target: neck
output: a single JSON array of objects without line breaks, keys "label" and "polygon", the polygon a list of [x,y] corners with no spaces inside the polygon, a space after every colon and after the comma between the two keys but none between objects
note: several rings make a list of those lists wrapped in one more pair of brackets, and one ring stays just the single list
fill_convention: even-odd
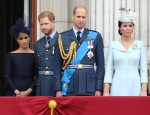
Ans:
[{"label": "neck", "polygon": [[29,47],[25,48],[21,48],[21,47],[17,50],[20,52],[30,52],[30,48]]},{"label": "neck", "polygon": [[131,42],[133,40],[132,37],[127,37],[123,36],[122,35],[121,40],[127,42]]}]

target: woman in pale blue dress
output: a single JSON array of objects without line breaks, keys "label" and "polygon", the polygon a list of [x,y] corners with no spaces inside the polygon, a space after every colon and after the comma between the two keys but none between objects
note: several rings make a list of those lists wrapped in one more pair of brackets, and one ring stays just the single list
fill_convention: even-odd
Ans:
[{"label": "woman in pale blue dress", "polygon": [[119,29],[119,31],[118,31],[121,36],[122,37],[118,40],[112,41],[109,46],[107,54],[107,62],[105,75],[104,82],[104,96],[147,96],[147,84],[148,80],[147,73],[147,60],[146,51],[143,42],[138,40],[134,40],[132,37],[132,33],[134,29],[135,20],[135,16],[133,12],[124,8],[120,9],[124,12],[121,16],[118,23]]}]

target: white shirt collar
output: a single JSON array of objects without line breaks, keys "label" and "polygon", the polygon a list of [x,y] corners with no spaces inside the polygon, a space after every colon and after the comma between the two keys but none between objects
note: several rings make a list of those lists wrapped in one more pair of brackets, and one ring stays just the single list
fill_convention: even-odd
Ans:
[{"label": "white shirt collar", "polygon": [[74,26],[73,29],[75,36],[77,36],[77,32],[80,31],[80,33],[81,31],[80,36],[82,36],[84,29],[83,27],[81,30],[76,30]]},{"label": "white shirt collar", "polygon": [[[52,39],[56,33],[56,31],[55,31],[50,35],[51,39]],[[47,38],[49,36],[46,36],[46,40]]]}]

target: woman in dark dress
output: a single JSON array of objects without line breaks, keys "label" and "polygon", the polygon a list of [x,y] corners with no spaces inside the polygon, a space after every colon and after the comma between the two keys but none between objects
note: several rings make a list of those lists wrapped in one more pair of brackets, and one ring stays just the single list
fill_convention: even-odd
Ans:
[{"label": "woman in dark dress", "polygon": [[16,25],[15,25],[11,27],[9,32],[10,32],[11,37],[15,38],[19,46],[19,47],[17,50],[10,52],[7,54],[6,69],[6,76],[7,86],[7,91],[6,95],[9,96],[21,96],[19,97],[26,96],[34,96],[35,94],[35,89],[36,81],[35,77],[36,73],[36,66],[34,56],[34,51],[29,48],[30,39],[29,35],[30,36],[28,28],[23,25],[25,25],[23,20],[24,19],[20,18],[16,21]]}]

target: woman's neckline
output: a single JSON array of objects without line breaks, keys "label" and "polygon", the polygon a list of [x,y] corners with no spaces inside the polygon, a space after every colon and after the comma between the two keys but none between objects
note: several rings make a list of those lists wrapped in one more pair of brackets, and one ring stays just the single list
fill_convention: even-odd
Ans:
[{"label": "woman's neckline", "polygon": [[10,52],[13,53],[34,53],[34,51],[30,49],[26,50],[22,50],[18,49],[17,50]]}]

